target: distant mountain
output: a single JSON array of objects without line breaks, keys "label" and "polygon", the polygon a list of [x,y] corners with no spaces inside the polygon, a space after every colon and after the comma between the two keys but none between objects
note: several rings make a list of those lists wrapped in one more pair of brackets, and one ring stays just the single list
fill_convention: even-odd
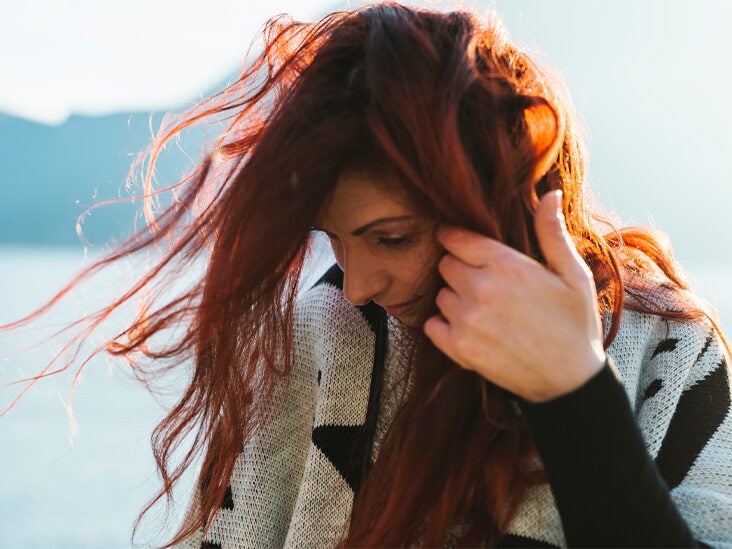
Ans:
[{"label": "distant mountain", "polygon": [[[683,261],[725,262],[732,258],[728,235],[732,233],[732,219],[729,214],[732,180],[726,160],[732,147],[729,112],[718,109],[713,101],[695,101],[692,108],[677,110],[675,104],[687,104],[679,96],[653,95],[652,100],[638,101],[639,93],[623,86],[610,87],[617,71],[591,70],[574,57],[580,54],[558,34],[536,37],[557,49],[557,57],[573,87],[586,93],[587,100],[582,111],[591,135],[590,185],[606,207],[626,222],[651,223],[669,233],[678,257]],[[81,245],[75,231],[76,219],[89,207],[105,200],[130,197],[123,185],[134,156],[151,142],[149,113],[134,113],[95,117],[72,116],[63,125],[52,127],[0,114],[0,244]],[[98,207],[84,223],[84,234],[95,246],[120,239],[132,231],[141,202]],[[191,159],[182,154],[165,155],[159,165],[159,181],[176,182],[199,156],[203,140],[202,130],[186,135],[183,144]],[[152,126],[156,130],[161,114],[154,116]],[[605,66],[593,60],[589,67]],[[210,92],[224,87],[223,81]],[[614,60],[613,55],[601,59]]]},{"label": "distant mountain", "polygon": [[[135,156],[151,142],[149,114],[135,113],[96,117],[72,116],[61,126],[47,126],[0,113],[0,243],[38,243],[58,245],[77,245],[81,243],[75,229],[77,219],[89,206],[111,199],[128,198],[132,195],[125,188],[125,179]],[[95,245],[122,238],[130,233],[141,205],[139,200],[135,203],[126,203],[104,206],[93,211],[83,225],[84,236]],[[161,159],[159,175],[161,181],[175,181],[191,163],[181,154],[176,161],[168,156]],[[186,149],[194,153],[201,148],[201,131],[188,137]],[[153,128],[157,128],[162,116],[153,117]]]}]

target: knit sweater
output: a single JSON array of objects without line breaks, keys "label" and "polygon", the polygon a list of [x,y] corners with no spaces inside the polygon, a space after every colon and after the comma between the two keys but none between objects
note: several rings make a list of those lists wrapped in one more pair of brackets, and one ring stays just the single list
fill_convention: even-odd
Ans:
[{"label": "knit sweater", "polygon": [[[550,482],[529,488],[500,547],[625,546],[687,546],[695,544],[732,549],[732,426],[730,372],[720,338],[708,323],[671,321],[652,315],[625,310],[617,336],[607,352],[609,360],[604,369],[578,390],[545,404],[522,404]],[[364,463],[353,459],[353,447],[371,439],[370,456],[375,456],[404,387],[400,384],[405,332],[398,322],[373,304],[357,308],[343,299],[342,273],[332,268],[317,285],[302,295],[296,308],[294,361],[286,399],[274,418],[255,433],[237,460],[225,498],[204,538],[202,529],[181,544],[184,548],[297,547],[333,547],[347,530],[354,496],[364,475]],[[369,408],[379,414],[374,434],[364,433]]]}]

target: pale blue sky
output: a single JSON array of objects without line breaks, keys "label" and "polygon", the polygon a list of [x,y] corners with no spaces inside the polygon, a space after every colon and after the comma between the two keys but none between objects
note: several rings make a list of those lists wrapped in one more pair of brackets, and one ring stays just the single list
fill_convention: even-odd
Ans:
[{"label": "pale blue sky", "polygon": [[[732,227],[727,205],[732,199],[732,180],[726,163],[732,149],[732,111],[725,105],[732,82],[732,32],[732,2],[725,0],[681,1],[677,0],[472,0],[458,3],[481,10],[493,5],[504,18],[513,38],[542,52],[563,75],[587,127],[591,153],[591,182],[605,204],[626,220],[643,223],[651,221],[671,233],[681,258],[729,260],[727,237]],[[360,2],[216,0],[206,2],[159,0],[94,1],[90,0],[4,0],[0,9],[0,111],[51,124],[63,122],[70,113],[97,115],[119,112],[175,109],[196,99],[237,70],[250,40],[269,16],[285,11],[310,21],[332,9]],[[434,1],[420,3],[441,8],[455,6],[456,2]]]},{"label": "pale blue sky", "polygon": [[729,206],[732,201],[732,179],[728,165],[732,155],[732,113],[727,100],[732,83],[732,3],[728,0],[681,1],[677,0],[556,0],[548,2],[525,0],[498,0],[494,1],[516,40],[538,46],[564,76],[587,128],[590,147],[590,181],[605,206],[618,213],[624,222],[653,223],[671,235],[677,255],[686,265],[719,262],[729,263],[732,257],[729,239],[732,229]]},{"label": "pale blue sky", "polygon": [[70,113],[97,114],[131,111],[166,110],[193,99],[236,70],[251,39],[267,18],[284,11],[305,19],[315,18],[334,2],[325,0],[298,2],[291,0],[208,0],[204,2],[189,0],[3,0],[0,10],[0,111],[47,123],[61,123]]}]

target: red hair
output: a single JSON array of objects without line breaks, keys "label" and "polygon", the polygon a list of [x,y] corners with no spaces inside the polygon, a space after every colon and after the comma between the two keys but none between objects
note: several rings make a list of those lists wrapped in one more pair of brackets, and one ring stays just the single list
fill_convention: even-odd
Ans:
[{"label": "red hair", "polygon": [[[162,498],[171,499],[173,486],[198,456],[203,456],[199,500],[170,545],[210,523],[224,496],[234,464],[244,444],[281,398],[292,365],[294,305],[315,217],[341,174],[352,168],[394,177],[422,211],[437,221],[463,226],[499,240],[540,261],[542,257],[533,228],[533,212],[539,196],[550,189],[562,189],[568,229],[595,276],[600,308],[606,320],[606,347],[617,333],[623,306],[682,320],[710,314],[691,294],[670,252],[654,232],[636,227],[600,234],[601,220],[589,207],[585,187],[584,149],[562,85],[510,42],[496,17],[480,18],[468,12],[441,13],[386,3],[331,14],[311,25],[280,17],[266,23],[263,47],[234,84],[161,128],[150,150],[145,196],[149,206],[156,195],[151,186],[153,166],[163,146],[192,125],[223,122],[225,130],[197,168],[173,189],[178,193],[171,206],[156,216],[148,205],[149,226],[75,280],[56,299],[81,280],[114,261],[157,244],[165,244],[164,257],[117,301],[86,321],[87,332],[102,322],[111,311],[140,293],[164,285],[203,256],[208,264],[204,276],[177,299],[156,301],[107,345],[110,353],[127,357],[136,369],[138,354],[173,367],[193,358],[189,387],[152,435],[154,453],[162,478],[163,487],[143,513]],[[525,488],[546,479],[532,467],[535,452],[529,432],[510,395],[471,372],[458,368],[421,336],[412,353],[414,384],[386,435],[377,460],[357,498],[344,545],[368,546],[441,545],[452,526],[461,525],[460,544],[497,543],[518,508]],[[556,162],[537,183],[533,176],[539,157],[528,130],[525,110],[538,105],[549,106],[564,133],[552,137],[561,144]],[[153,336],[183,322],[187,330],[176,342],[161,348],[151,344]],[[194,437],[178,463],[172,455],[190,433]]]}]

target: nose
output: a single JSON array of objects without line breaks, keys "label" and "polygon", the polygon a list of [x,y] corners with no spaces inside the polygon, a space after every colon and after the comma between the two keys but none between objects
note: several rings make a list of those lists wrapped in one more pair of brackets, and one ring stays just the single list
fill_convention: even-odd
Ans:
[{"label": "nose", "polygon": [[378,264],[368,257],[354,256],[343,262],[341,266],[344,273],[343,289],[344,297],[352,304],[358,306],[365,305],[388,288],[389,282],[389,276]]}]

